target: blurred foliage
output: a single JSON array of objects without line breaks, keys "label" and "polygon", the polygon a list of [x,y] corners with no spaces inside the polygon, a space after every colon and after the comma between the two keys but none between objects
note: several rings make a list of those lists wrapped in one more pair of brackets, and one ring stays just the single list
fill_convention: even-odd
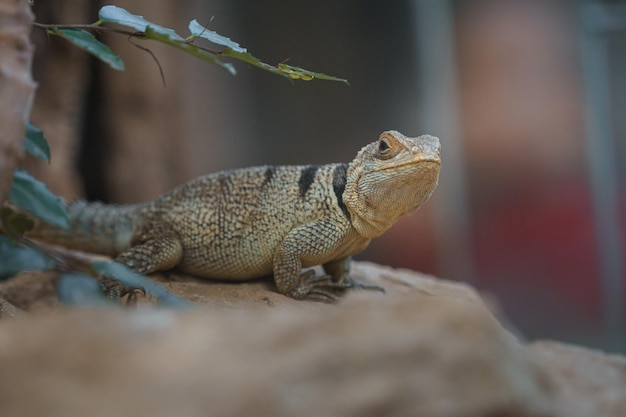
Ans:
[{"label": "blurred foliage", "polygon": [[61,275],[57,284],[57,296],[60,301],[67,305],[80,306],[106,306],[113,305],[112,301],[103,296],[100,284],[90,276],[79,272],[71,272]]},{"label": "blurred foliage", "polygon": [[12,186],[10,190],[10,202],[48,223],[65,229],[69,229],[69,220],[67,212],[61,198],[50,192],[44,183],[36,179],[26,171],[19,169],[15,169]]},{"label": "blurred foliage", "polygon": [[0,280],[8,278],[17,274],[23,271],[34,270],[48,270],[53,268],[54,262],[43,253],[34,249],[18,245],[11,239],[8,236],[0,235],[0,258],[3,260],[0,264]]},{"label": "blurred foliage", "polygon": [[42,131],[34,126],[28,121],[26,128],[26,135],[23,142],[23,147],[25,151],[35,157],[43,160],[49,163],[51,158],[49,146],[44,136]]}]

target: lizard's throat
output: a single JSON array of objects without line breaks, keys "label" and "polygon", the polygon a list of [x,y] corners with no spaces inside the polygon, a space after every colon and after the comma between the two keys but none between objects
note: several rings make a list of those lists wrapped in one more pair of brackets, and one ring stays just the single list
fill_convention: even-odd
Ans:
[{"label": "lizard's throat", "polygon": [[427,171],[416,177],[394,178],[393,180],[377,182],[361,181],[347,185],[344,201],[351,215],[351,223],[361,235],[368,238],[373,238],[381,235],[400,219],[413,213],[424,203],[428,200],[437,185],[439,172],[438,168]]}]

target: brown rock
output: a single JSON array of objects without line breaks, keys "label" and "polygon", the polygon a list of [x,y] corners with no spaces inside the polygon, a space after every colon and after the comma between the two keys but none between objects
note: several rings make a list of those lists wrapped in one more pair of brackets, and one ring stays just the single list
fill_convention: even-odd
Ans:
[{"label": "brown rock", "polygon": [[0,282],[0,297],[18,309],[30,312],[47,312],[59,307],[55,287],[56,276],[54,273],[42,272],[24,272],[15,277]]},{"label": "brown rock", "polygon": [[618,355],[610,355],[603,352],[550,341],[541,341],[530,344],[529,348],[533,357],[547,375],[554,388],[554,402],[558,411],[557,415],[565,417],[610,416],[626,416],[626,358]]},{"label": "brown rock", "polygon": [[[107,311],[68,311],[49,316],[2,323],[0,330],[0,415],[113,415],[123,410],[128,415],[253,415],[257,416],[382,415],[444,416],[543,415],[549,410],[542,379],[520,345],[494,319],[471,290],[406,273],[394,274],[392,270],[361,265],[356,269],[370,280],[395,277],[405,295],[351,294],[338,306],[297,303],[310,308],[293,308],[290,303],[268,308],[266,303],[246,308],[188,312],[142,310],[135,312]],[[420,291],[406,291],[404,287],[420,287]]]},{"label": "brown rock", "polygon": [[0,298],[0,319],[12,318],[20,318],[23,316],[23,312],[18,308],[4,299]]},{"label": "brown rock", "polygon": [[[336,305],[295,301],[275,293],[270,279],[237,284],[199,280],[177,274],[156,277],[169,289],[206,307],[193,311],[158,310],[142,307],[138,311],[56,309],[46,315],[34,314],[24,319],[0,321],[0,415],[93,416],[127,415],[174,416],[284,416],[492,416],[622,416],[626,389],[624,358],[553,343],[520,344],[491,314],[475,290],[467,285],[449,282],[415,273],[358,262],[352,271],[355,278],[385,287],[388,294],[352,291]],[[16,292],[20,281],[14,281],[11,287]]]},{"label": "brown rock", "polygon": [[[169,291],[195,303],[215,309],[237,309],[255,307],[267,308],[271,307],[290,306],[297,309],[317,310],[331,307],[325,304],[296,301],[277,293],[271,278],[242,282],[232,282],[208,280],[173,272],[175,273],[157,274],[150,277]],[[396,269],[365,262],[353,262],[352,276],[363,282],[378,285],[385,288],[388,296],[417,292],[437,297],[442,296],[463,299],[482,305],[481,297],[469,285],[441,280],[434,277],[407,270]],[[46,313],[59,307],[54,286],[55,274],[25,272],[14,278],[0,283],[0,296],[21,309],[38,313]],[[147,302],[156,301],[148,297]]]}]

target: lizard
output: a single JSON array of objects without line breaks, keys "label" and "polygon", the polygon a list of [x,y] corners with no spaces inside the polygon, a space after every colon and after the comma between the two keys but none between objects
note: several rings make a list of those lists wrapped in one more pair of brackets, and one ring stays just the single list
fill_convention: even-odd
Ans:
[{"label": "lizard", "polygon": [[[441,162],[439,138],[427,135],[412,138],[395,131],[384,131],[378,139],[362,148],[351,162],[321,165],[261,166],[212,173],[189,181],[149,202],[129,205],[111,205],[80,200],[66,204],[71,226],[68,230],[40,223],[29,235],[49,243],[110,256],[140,273],[147,274],[176,267],[183,272],[202,277],[238,281],[273,275],[278,292],[294,299],[335,300],[334,290],[360,286],[349,275],[351,257],[365,249],[373,238],[380,236],[401,218],[410,215],[426,202],[437,185]],[[325,275],[316,276],[314,269],[302,270],[316,265],[322,265]]]}]

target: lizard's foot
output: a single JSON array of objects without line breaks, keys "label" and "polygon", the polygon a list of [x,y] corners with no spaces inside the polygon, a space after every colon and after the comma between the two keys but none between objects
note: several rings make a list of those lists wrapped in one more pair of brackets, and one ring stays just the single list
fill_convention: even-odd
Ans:
[{"label": "lizard's foot", "polygon": [[335,295],[333,290],[338,289],[345,289],[344,285],[340,283],[334,282],[330,275],[315,276],[315,270],[308,270],[300,275],[300,284],[287,294],[294,299],[307,299],[329,303],[333,303],[337,301],[337,296]]},{"label": "lizard's foot", "polygon": [[376,285],[363,283],[356,280],[347,275],[344,275],[336,282],[343,286],[344,289],[355,288],[361,290],[378,291],[384,294],[386,293],[384,288]]},{"label": "lizard's foot", "polygon": [[140,293],[145,296],[146,292],[144,288],[140,287],[134,287],[128,286],[114,279],[105,277],[99,279],[102,290],[106,297],[118,302],[124,297],[127,296],[126,305],[131,306],[136,304],[138,294]]},{"label": "lizard's foot", "polygon": [[334,281],[342,286],[343,289],[356,288],[356,289],[377,291],[385,293],[385,289],[377,285],[365,284],[351,278],[349,274],[350,269],[351,257],[347,257],[338,259],[323,264],[323,267],[326,273],[332,276]]}]

